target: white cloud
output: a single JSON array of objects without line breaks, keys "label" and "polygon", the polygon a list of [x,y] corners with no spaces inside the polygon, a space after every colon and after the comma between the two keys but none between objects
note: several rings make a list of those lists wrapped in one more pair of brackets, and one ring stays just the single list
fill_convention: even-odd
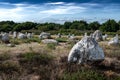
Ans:
[{"label": "white cloud", "polygon": [[[19,21],[23,21],[27,20],[25,21],[31,20],[29,21],[34,20],[42,20],[46,18],[51,18],[53,14],[54,15],[58,15],[63,14],[61,15],[68,14],[74,14],[79,12],[83,12],[86,8],[79,6],[73,5],[75,4],[67,3],[69,4],[62,2],[54,2],[56,3],[52,3],[40,4],[41,5],[37,4],[30,4],[22,3],[16,4],[4,3],[0,3],[0,4],[4,4],[5,6],[0,7],[0,20],[10,20]],[[13,6],[15,6],[11,8],[7,8],[6,5]],[[50,5],[45,5],[48,4],[55,4],[54,6]],[[58,4],[65,4],[63,5],[56,5]]]},{"label": "white cloud", "polygon": [[47,3],[45,4],[52,5],[61,5],[66,3],[64,2],[49,2],[51,3]]},{"label": "white cloud", "polygon": [[[103,13],[102,13],[103,11],[109,13],[110,13],[109,15],[110,17],[114,15],[112,15],[111,16],[111,11],[112,13],[113,14],[112,10],[113,11],[114,10],[114,12],[117,11],[119,11],[115,13],[119,13],[120,7],[119,5],[110,5],[110,4],[106,6],[100,4],[92,3],[73,3],[57,2],[51,3],[53,2],[49,3],[37,4],[19,3],[15,4],[15,3],[13,4],[9,3],[0,3],[1,4],[3,5],[1,6],[0,4],[0,20],[6,20],[23,21],[34,21],[38,22],[43,21],[48,21],[46,20],[50,21],[52,20],[57,21],[58,18],[58,21],[65,21],[71,19],[69,20],[79,19],[79,17],[86,17],[86,16],[90,18],[96,17],[107,16]],[[115,9],[113,8],[116,6],[117,9]],[[6,6],[7,4],[7,8]],[[10,9],[9,7],[10,5]],[[116,14],[115,16],[117,16]],[[64,18],[65,17],[67,18]]]},{"label": "white cloud", "polygon": [[19,11],[20,13],[23,9],[19,7],[11,9],[4,9],[0,8],[0,20],[13,20],[20,21],[22,18],[23,17],[25,16],[19,13]]},{"label": "white cloud", "polygon": [[[86,8],[77,6],[61,6],[54,9],[52,9],[48,10],[50,9],[46,10],[40,11],[40,13],[47,14],[55,15],[58,14],[72,14],[85,11]],[[79,11],[78,12],[78,10],[79,10]]]}]

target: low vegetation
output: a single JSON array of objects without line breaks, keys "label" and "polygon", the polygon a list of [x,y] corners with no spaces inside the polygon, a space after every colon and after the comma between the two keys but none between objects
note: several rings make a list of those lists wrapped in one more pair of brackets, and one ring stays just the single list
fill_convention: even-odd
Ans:
[{"label": "low vegetation", "polygon": [[64,38],[57,38],[56,40],[59,42],[67,42],[67,38],[63,37]]},{"label": "low vegetation", "polygon": [[41,41],[41,40],[35,37],[34,38],[28,39],[12,39],[9,41],[13,44],[20,45],[18,44],[27,43],[35,42],[40,43]]},{"label": "low vegetation", "polygon": [[[52,53],[48,51],[47,52],[43,51],[36,52],[33,50],[31,50],[31,51],[12,56],[13,55],[5,54],[7,53],[0,54],[0,78],[3,80],[18,80],[22,79],[27,80],[35,80],[33,79],[40,80],[119,80],[120,78],[120,77],[112,73],[116,70],[112,71],[112,68],[102,68],[106,66],[101,66],[100,63],[94,63],[86,64],[82,65],[74,63],[67,63],[67,56],[60,57],[56,56]],[[53,44],[49,44],[48,43],[47,47],[48,49],[48,44],[49,45],[50,49],[54,51],[55,51],[52,47],[51,49],[51,45],[54,46]],[[105,47],[105,49],[109,49],[107,48],[114,49],[111,47]],[[106,56],[109,56],[108,53],[105,52]],[[60,53],[61,52],[57,53],[60,54]],[[63,48],[66,49],[68,48]],[[57,45],[56,47],[58,47]],[[113,55],[112,53],[111,55]]]},{"label": "low vegetation", "polygon": [[9,60],[11,57],[11,55],[7,53],[4,53],[0,54],[0,61],[2,61]]},{"label": "low vegetation", "polygon": [[[63,38],[57,38],[56,40],[61,43],[58,45],[52,43],[46,44],[40,43],[41,39],[40,41],[39,39],[34,37],[34,38],[22,40],[18,39],[11,39],[11,43],[17,44],[21,44],[19,45],[20,50],[25,50],[27,51],[22,53],[19,51],[16,50],[17,49],[17,45],[15,49],[14,47],[11,48],[5,53],[0,54],[0,80],[120,80],[120,64],[119,66],[117,62],[115,65],[112,62],[112,64],[106,66],[107,63],[106,64],[98,63],[91,63],[80,65],[81,64],[72,63],[68,63],[67,60],[67,56],[70,50],[75,43],[76,42],[68,41],[67,42],[67,38],[61,37]],[[112,58],[116,58],[116,59],[119,63],[120,57],[120,46],[113,47],[105,44],[103,40],[102,42],[99,42],[100,46],[104,49],[105,55],[107,57]],[[38,44],[36,45],[30,44],[34,42]],[[7,47],[3,48],[7,50],[10,47]],[[24,46],[23,48],[23,43],[26,45],[27,43],[27,46]],[[14,54],[14,49],[16,52],[15,56]],[[116,64],[117,66],[117,68],[115,68],[115,66]],[[28,44],[29,42],[29,46]],[[29,49],[27,50],[25,49]],[[22,45],[22,48],[21,46]]]},{"label": "low vegetation", "polygon": [[[62,77],[62,80],[107,80],[107,78],[102,74],[97,71],[85,68],[79,68],[78,70],[73,72],[69,72],[69,71],[64,73]],[[80,66],[79,65],[79,67],[80,67]]]},{"label": "low vegetation", "polygon": [[48,43],[47,46],[47,48],[55,50],[53,49],[56,49],[56,45],[58,45],[53,43]]},{"label": "low vegetation", "polygon": [[114,58],[112,57],[116,58],[120,58],[120,46],[119,45],[117,46],[109,46],[105,43],[101,44],[101,45],[104,50],[106,56],[109,57]]}]

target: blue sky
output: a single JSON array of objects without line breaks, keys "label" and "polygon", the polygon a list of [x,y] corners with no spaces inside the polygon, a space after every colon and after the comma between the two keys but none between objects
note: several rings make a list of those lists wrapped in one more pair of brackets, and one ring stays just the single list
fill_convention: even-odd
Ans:
[{"label": "blue sky", "polygon": [[84,20],[89,22],[96,21],[103,22],[109,19],[116,19],[114,20],[119,21],[120,19],[120,1],[118,0],[84,0],[0,0],[0,21],[7,20],[12,20],[16,22],[23,22],[28,21],[39,22],[43,23],[44,22],[51,22],[62,23],[66,21],[80,20]]}]

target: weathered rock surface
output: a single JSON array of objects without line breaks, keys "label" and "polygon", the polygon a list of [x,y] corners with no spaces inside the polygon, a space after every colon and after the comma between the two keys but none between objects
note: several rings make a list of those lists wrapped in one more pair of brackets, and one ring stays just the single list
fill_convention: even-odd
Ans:
[{"label": "weathered rock surface", "polygon": [[74,45],[70,52],[68,56],[68,62],[74,62],[78,61],[78,63],[83,63],[89,60],[92,61],[100,61],[104,60],[104,54],[103,50],[99,45],[95,39],[89,36],[86,36],[82,38],[79,42]]},{"label": "weathered rock surface", "polygon": [[18,39],[26,39],[27,37],[28,36],[22,33],[19,33],[18,35]]},{"label": "weathered rock surface", "polygon": [[69,38],[69,40],[75,40],[75,35],[73,33]]},{"label": "weathered rock surface", "polygon": [[102,33],[100,30],[96,30],[93,34],[93,39],[94,37],[96,41],[102,41],[103,40]]},{"label": "weathered rock surface", "polygon": [[39,39],[47,39],[51,37],[50,33],[47,33],[43,32],[39,35]]},{"label": "weathered rock surface", "polygon": [[9,34],[7,33],[3,33],[1,38],[2,42],[7,43],[9,43],[10,37],[9,39]]},{"label": "weathered rock surface", "polygon": [[106,34],[102,36],[104,41],[105,40],[106,40],[108,36],[107,34]]},{"label": "weathered rock surface", "polygon": [[45,39],[41,41],[43,42],[42,43],[48,44],[49,43],[58,44],[58,42],[56,40],[52,39]]},{"label": "weathered rock surface", "polygon": [[32,33],[28,33],[27,36],[28,39],[31,39],[33,37]]},{"label": "weathered rock surface", "polygon": [[13,32],[13,38],[17,38],[17,32]]},{"label": "weathered rock surface", "polygon": [[109,41],[108,44],[109,45],[111,45],[115,46],[119,44],[119,40],[118,35],[117,33],[116,36]]}]

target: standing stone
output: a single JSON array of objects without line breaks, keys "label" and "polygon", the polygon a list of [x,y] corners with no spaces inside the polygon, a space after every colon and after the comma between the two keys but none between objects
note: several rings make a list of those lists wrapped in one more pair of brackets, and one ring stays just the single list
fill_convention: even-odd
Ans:
[{"label": "standing stone", "polygon": [[85,33],[84,36],[85,38],[87,35],[87,33]]},{"label": "standing stone", "polygon": [[39,39],[47,39],[51,37],[50,33],[47,33],[43,32],[39,35]]},{"label": "standing stone", "polygon": [[61,38],[61,34],[59,33],[58,32],[57,38]]},{"label": "standing stone", "polygon": [[77,62],[78,60],[78,63],[83,63],[89,60],[92,61],[100,61],[104,60],[104,54],[103,50],[99,45],[95,39],[89,36],[86,36],[82,38],[79,42],[74,45],[70,52],[68,56],[68,62]]},{"label": "standing stone", "polygon": [[75,40],[75,36],[76,35],[72,34],[69,39],[70,40]]},{"label": "standing stone", "polygon": [[32,33],[28,33],[27,36],[28,39],[31,39],[32,37]]},{"label": "standing stone", "polygon": [[14,39],[17,38],[17,32],[15,32],[17,31],[13,32],[13,37]]},{"label": "standing stone", "polygon": [[94,37],[96,41],[102,41],[103,40],[102,36],[102,32],[100,30],[96,30],[93,34],[93,39]]},{"label": "standing stone", "polygon": [[10,37],[9,39],[9,34],[7,33],[3,33],[2,36],[1,40],[3,41],[1,42],[8,43],[9,43]]},{"label": "standing stone", "polygon": [[109,45],[115,45],[115,46],[119,44],[119,38],[117,33],[116,36],[109,41],[108,44]]},{"label": "standing stone", "polygon": [[21,33],[18,34],[18,39],[26,39],[27,37],[25,34]]},{"label": "standing stone", "polygon": [[9,31],[9,35],[12,35],[12,31]]},{"label": "standing stone", "polygon": [[103,34],[103,40],[106,40],[108,36],[106,33],[104,36]]}]

